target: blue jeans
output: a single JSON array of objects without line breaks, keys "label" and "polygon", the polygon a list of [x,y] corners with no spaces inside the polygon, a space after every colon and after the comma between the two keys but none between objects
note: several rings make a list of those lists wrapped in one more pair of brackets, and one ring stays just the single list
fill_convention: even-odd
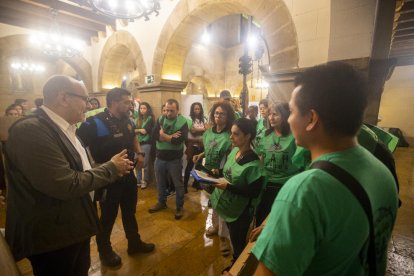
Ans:
[{"label": "blue jeans", "polygon": [[168,178],[169,176],[175,186],[176,194],[176,208],[182,208],[184,204],[184,188],[182,176],[182,158],[170,161],[166,161],[156,158],[154,168],[155,166],[155,175],[157,184],[158,192],[158,202],[161,204],[166,204],[167,198],[167,189]]},{"label": "blue jeans", "polygon": [[[144,181],[148,183],[149,181],[149,161],[151,149],[151,144],[142,144],[141,146],[140,144],[141,150],[141,151],[145,153],[144,162]],[[138,169],[136,166],[137,183],[140,183],[142,179],[142,169]]]}]

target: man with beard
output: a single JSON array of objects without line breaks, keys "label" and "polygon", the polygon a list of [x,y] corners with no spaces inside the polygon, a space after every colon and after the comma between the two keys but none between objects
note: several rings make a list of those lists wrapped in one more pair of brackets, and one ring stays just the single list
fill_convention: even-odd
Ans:
[{"label": "man with beard", "polygon": [[[129,109],[132,101],[130,92],[124,89],[118,88],[112,88],[106,95],[107,107],[104,111],[90,118],[78,129],[77,133],[85,144],[89,148],[96,163],[105,163],[113,154],[125,148],[128,152],[128,156],[131,161],[137,160],[138,166],[142,166],[143,162],[143,154],[140,149],[140,145],[135,137],[134,126],[132,122],[129,118]],[[130,172],[115,183],[109,186],[104,190],[100,192],[99,200],[101,209],[101,215],[100,220],[103,228],[101,232],[97,234],[97,244],[100,258],[103,264],[107,266],[117,266],[121,264],[121,258],[113,251],[110,240],[112,230],[118,211],[119,206],[121,208],[123,225],[128,243],[128,247],[127,251],[129,255],[137,253],[147,253],[154,250],[154,244],[147,244],[142,241],[138,232],[137,222],[135,216],[137,201],[137,189],[135,176],[132,170]]]}]

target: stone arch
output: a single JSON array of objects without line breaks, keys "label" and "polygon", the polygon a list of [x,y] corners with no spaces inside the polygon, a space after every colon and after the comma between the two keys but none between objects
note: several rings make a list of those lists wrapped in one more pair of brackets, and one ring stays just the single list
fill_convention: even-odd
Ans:
[{"label": "stone arch", "polygon": [[[7,59],[15,55],[23,54],[27,56],[32,56],[38,59],[48,63],[54,63],[56,60],[56,58],[45,55],[38,50],[33,48],[30,44],[29,41],[30,36],[27,34],[20,34],[18,35],[14,35],[2,37],[0,39],[0,43],[1,63],[2,61],[1,69],[2,73],[1,74],[0,81],[3,83],[7,83],[5,77],[4,70],[7,69],[3,66],[8,66]],[[69,58],[59,58],[63,61],[70,65],[76,72],[83,81],[88,91],[92,91],[92,73],[91,66],[88,61],[84,58],[80,56],[76,56]]]},{"label": "stone arch", "polygon": [[127,31],[120,30],[113,33],[108,39],[102,51],[99,64],[98,75],[98,89],[100,90],[105,89],[105,82],[114,82],[115,80],[119,81],[122,77],[123,72],[121,70],[126,68],[133,69],[129,77],[129,82],[133,81],[137,85],[143,85],[145,76],[147,72],[143,57],[142,52],[135,38]]},{"label": "stone arch", "polygon": [[173,75],[182,79],[182,70],[186,56],[191,46],[205,26],[221,17],[232,14],[245,14],[252,15],[260,24],[269,48],[270,65],[272,71],[294,68],[298,67],[299,53],[296,31],[294,23],[287,7],[283,0],[258,0],[254,1],[244,0],[228,0],[218,1],[196,0],[182,0],[177,5],[164,26],[159,39],[154,55],[152,71],[159,78]]}]

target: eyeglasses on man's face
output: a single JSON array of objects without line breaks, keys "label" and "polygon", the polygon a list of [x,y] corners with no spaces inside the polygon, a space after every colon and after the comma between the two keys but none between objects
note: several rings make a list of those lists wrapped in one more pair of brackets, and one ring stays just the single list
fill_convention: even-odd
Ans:
[{"label": "eyeglasses on man's face", "polygon": [[74,93],[68,92],[64,93],[71,96],[77,97],[81,99],[87,104],[89,103],[90,99],[88,96],[85,96]]}]

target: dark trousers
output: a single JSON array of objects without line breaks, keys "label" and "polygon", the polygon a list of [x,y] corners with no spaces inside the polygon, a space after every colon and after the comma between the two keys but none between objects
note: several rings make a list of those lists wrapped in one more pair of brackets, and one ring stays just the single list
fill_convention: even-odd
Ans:
[{"label": "dark trousers", "polygon": [[256,226],[260,226],[262,223],[266,218],[270,212],[274,201],[282,186],[283,185],[277,184],[272,184],[268,183],[268,185],[265,189],[263,193],[261,201],[258,206],[256,212]]},{"label": "dark trousers", "polygon": [[237,220],[233,222],[226,222],[227,226],[229,230],[230,237],[233,248],[234,253],[233,254],[233,259],[236,260],[240,255],[244,249],[247,243],[247,235],[251,221],[252,221],[253,217],[252,211],[247,207]]},{"label": "dark trousers", "polygon": [[118,213],[118,209],[120,206],[122,217],[122,221],[127,240],[128,240],[128,247],[137,245],[140,240],[140,236],[138,232],[138,227],[135,215],[137,202],[137,188],[135,175],[131,174],[125,176],[116,182],[108,186],[105,198],[100,203],[101,213],[100,220],[102,227],[102,231],[97,234],[96,238],[98,250],[101,254],[106,254],[112,251],[110,238],[114,223]]},{"label": "dark trousers", "polygon": [[37,276],[49,275],[53,276],[57,275],[78,276],[84,276],[88,275],[88,271],[91,263],[90,254],[90,237],[86,240],[61,249],[28,257],[32,266],[34,275]]}]

